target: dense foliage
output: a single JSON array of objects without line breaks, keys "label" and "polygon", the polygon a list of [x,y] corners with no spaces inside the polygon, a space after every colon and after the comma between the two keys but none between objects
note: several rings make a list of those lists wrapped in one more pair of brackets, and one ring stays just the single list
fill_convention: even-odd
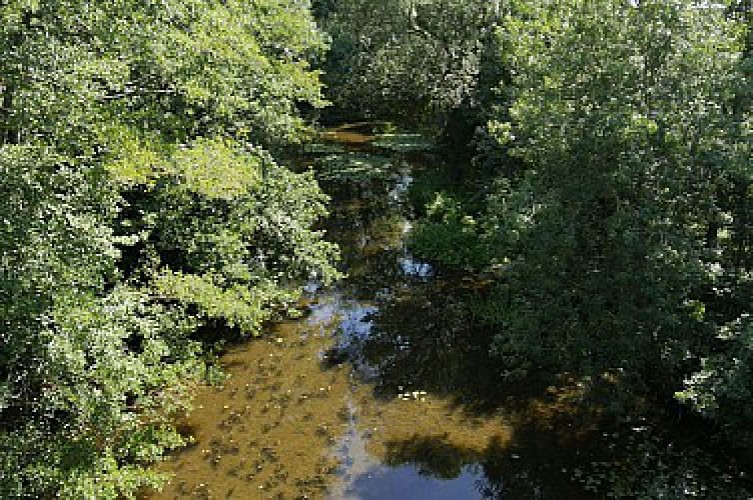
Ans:
[{"label": "dense foliage", "polygon": [[327,65],[326,81],[330,87],[329,96],[339,110],[427,125],[445,121],[452,111],[473,101],[481,66],[483,50],[491,38],[492,21],[500,12],[500,1],[434,0],[386,0],[378,2],[363,0],[330,1],[318,1],[318,13],[324,27],[333,38]]},{"label": "dense foliage", "polygon": [[[473,298],[463,297],[458,314],[495,332],[491,344],[502,377],[515,380],[533,373],[567,373],[579,380],[610,383],[629,397],[671,403],[723,429],[731,443],[751,443],[753,415],[753,109],[753,6],[747,1],[712,3],[687,0],[381,0],[225,0],[157,0],[66,1],[10,0],[0,4],[0,469],[0,497],[126,498],[163,479],[149,467],[167,450],[183,443],[170,418],[190,405],[190,390],[207,376],[207,351],[226,334],[257,335],[265,322],[291,310],[305,280],[333,281],[337,251],[316,228],[328,201],[311,173],[296,173],[279,163],[279,152],[305,138],[309,130],[301,111],[324,107],[318,66],[325,59],[327,95],[345,115],[394,119],[429,128],[445,143],[447,171],[435,170],[436,188],[417,193],[423,218],[413,234],[413,248],[440,268],[478,278]],[[321,158],[319,178],[373,179],[388,176],[391,158],[352,153]],[[689,482],[636,484],[608,470],[605,488],[626,495],[672,495]],[[386,135],[379,146],[405,156],[426,147],[408,136]],[[690,471],[705,466],[702,458],[672,453],[670,462]],[[634,449],[659,449],[640,440]],[[330,45],[313,19],[329,32]]]},{"label": "dense foliage", "polygon": [[470,305],[479,320],[496,327],[495,347],[504,376],[519,377],[531,372],[569,372],[592,378],[616,377],[634,394],[647,393],[661,400],[675,397],[740,438],[747,437],[752,414],[750,366],[751,261],[750,257],[751,147],[749,12],[745,5],[703,5],[681,0],[626,2],[512,2],[497,31],[497,64],[505,68],[484,112],[488,123],[476,132],[477,162],[492,167],[463,190],[444,190],[430,203],[427,218],[414,239],[417,250],[446,266],[483,273],[493,286]]},{"label": "dense foliage", "polygon": [[41,2],[21,0],[2,3],[0,10],[0,264],[0,497],[114,498],[133,495],[139,487],[160,481],[148,464],[183,441],[170,424],[170,415],[187,404],[190,390],[204,375],[203,346],[195,332],[203,325],[232,327],[244,334],[258,334],[261,324],[296,299],[301,282],[316,276],[325,282],[337,275],[331,265],[336,251],[312,227],[325,212],[325,198],[310,174],[296,174],[277,164],[266,150],[298,140],[306,129],[297,108],[322,105],[318,75],[310,65],[325,47],[305,2],[279,0],[210,2],[202,0],[178,1]]}]

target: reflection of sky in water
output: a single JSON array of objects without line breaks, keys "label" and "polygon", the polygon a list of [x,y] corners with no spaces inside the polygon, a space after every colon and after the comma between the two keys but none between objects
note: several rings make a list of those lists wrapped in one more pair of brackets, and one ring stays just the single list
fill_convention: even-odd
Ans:
[{"label": "reflection of sky in water", "polygon": [[338,443],[335,451],[341,463],[338,473],[341,479],[329,492],[328,499],[333,500],[469,500],[485,498],[479,493],[478,486],[484,480],[478,471],[478,467],[471,465],[462,468],[458,477],[450,479],[441,479],[422,474],[415,465],[403,465],[395,467],[384,465],[382,461],[371,456],[366,450],[367,439],[358,431],[354,404],[349,400],[350,415],[348,431]]},{"label": "reflection of sky in water", "polygon": [[404,274],[408,276],[421,278],[425,278],[433,276],[433,269],[431,265],[417,260],[411,256],[407,256],[399,259],[400,266]]},{"label": "reflection of sky in water", "polygon": [[450,480],[443,480],[429,477],[421,476],[413,466],[404,466],[393,468],[378,466],[364,475],[357,477],[346,491],[342,498],[348,499],[371,500],[400,499],[423,500],[470,500],[483,498],[475,487],[480,478],[474,474],[472,467],[465,467],[460,477]]},{"label": "reflection of sky in water", "polygon": [[[413,178],[405,171],[398,172],[388,193],[383,188],[342,193],[347,197],[334,204],[330,236],[342,245],[345,269],[349,277],[328,290],[313,280],[305,288],[310,310],[304,320],[276,325],[273,338],[251,342],[223,357],[233,375],[227,382],[227,388],[207,391],[197,397],[199,409],[190,420],[197,430],[197,446],[184,451],[169,462],[171,470],[178,473],[174,487],[158,498],[178,499],[207,494],[201,498],[321,498],[342,499],[429,500],[482,498],[483,488],[496,487],[504,475],[506,487],[517,472],[528,474],[527,461],[500,461],[509,451],[512,433],[506,414],[477,412],[463,404],[470,394],[481,394],[489,381],[473,357],[458,347],[465,337],[452,337],[460,319],[445,305],[444,296],[427,293],[436,270],[411,256],[404,239],[412,229],[404,199]],[[537,498],[526,479],[510,498]],[[585,498],[566,494],[557,482],[548,498]],[[364,143],[367,138],[354,133],[347,140]],[[469,386],[480,387],[482,391],[468,392]],[[421,397],[402,397],[413,391]],[[545,448],[544,454],[548,459],[552,450]]]},{"label": "reflection of sky in water", "polygon": [[394,202],[401,202],[404,198],[414,180],[409,171],[402,171],[397,179],[395,183],[388,195],[389,199]]},{"label": "reflection of sky in water", "polygon": [[[458,468],[458,477],[442,479],[425,474],[420,466],[409,463],[394,466],[386,465],[383,458],[373,457],[366,449],[370,439],[369,432],[380,432],[375,428],[365,432],[358,425],[359,404],[348,395],[348,429],[331,449],[341,464],[337,473],[339,480],[332,485],[328,495],[329,499],[408,499],[412,500],[471,499],[482,498],[477,486],[484,476],[477,466],[471,465]],[[318,328],[324,335],[333,335],[335,342],[333,352],[321,353],[322,358],[332,354],[336,359],[347,360],[360,380],[377,380],[380,374],[379,367],[368,364],[362,351],[364,344],[373,333],[374,323],[372,318],[380,309],[375,305],[394,296],[395,279],[406,284],[433,277],[435,272],[432,266],[413,257],[407,249],[403,238],[412,230],[412,223],[407,219],[402,219],[395,242],[399,251],[394,254],[391,262],[382,262],[372,256],[356,255],[356,261],[371,262],[367,276],[385,275],[392,282],[391,286],[375,291],[371,303],[352,299],[347,289],[320,295],[321,287],[313,282],[306,288],[309,294],[319,299],[311,305],[307,323]],[[402,202],[413,181],[409,171],[403,171],[398,175],[388,195],[392,209],[399,213]],[[408,341],[395,332],[395,349],[404,350],[409,347]],[[364,248],[375,235],[373,231],[362,234],[359,248]],[[398,276],[394,274],[395,265],[400,270]]]},{"label": "reflection of sky in water", "polygon": [[326,326],[336,320],[339,321],[339,338],[346,343],[368,337],[373,323],[368,318],[379,310],[375,306],[343,298],[339,293],[324,298],[310,306],[310,313],[307,320],[308,324]]},{"label": "reflection of sky in water", "polygon": [[341,313],[342,305],[341,307],[342,298],[338,295],[333,295],[322,299],[310,305],[309,308],[310,313],[307,319],[307,324],[314,326],[319,326],[322,331]]},{"label": "reflection of sky in water", "polygon": [[379,310],[373,306],[362,305],[356,302],[351,302],[351,308],[341,312],[343,316],[340,325],[340,342],[346,344],[366,339],[370,335],[373,324],[369,317]]}]

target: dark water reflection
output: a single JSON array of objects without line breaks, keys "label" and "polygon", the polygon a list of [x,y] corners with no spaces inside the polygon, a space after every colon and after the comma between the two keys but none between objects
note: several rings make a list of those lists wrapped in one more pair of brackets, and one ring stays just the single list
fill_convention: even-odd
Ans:
[{"label": "dark water reflection", "polygon": [[[222,360],[231,378],[220,388],[205,388],[197,398],[197,410],[185,421],[197,444],[171,457],[162,468],[176,477],[158,498],[298,498],[367,499],[588,498],[566,470],[591,453],[587,438],[599,416],[584,409],[576,386],[540,392],[538,388],[501,386],[487,349],[492,333],[473,326],[455,299],[465,292],[408,253],[404,240],[411,229],[410,214],[404,198],[413,178],[405,156],[395,153],[393,173],[386,178],[339,181],[330,178],[324,185],[336,201],[326,228],[330,238],[341,244],[347,279],[329,291],[311,283],[308,311],[304,319],[277,324],[265,338],[231,349]],[[352,129],[330,131],[329,138],[351,149],[369,153],[370,136]]]}]

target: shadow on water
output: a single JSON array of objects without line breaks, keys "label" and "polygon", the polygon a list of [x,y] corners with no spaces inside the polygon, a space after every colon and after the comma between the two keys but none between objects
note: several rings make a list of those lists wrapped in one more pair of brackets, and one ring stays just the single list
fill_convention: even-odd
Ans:
[{"label": "shadow on water", "polygon": [[[358,311],[341,323],[336,345],[327,352],[323,368],[348,362],[352,366],[354,379],[361,384],[354,394],[360,398],[354,406],[348,445],[339,450],[345,462],[361,463],[360,471],[330,498],[589,498],[588,494],[571,481],[571,469],[601,453],[590,438],[599,423],[599,412],[581,404],[582,391],[576,386],[547,387],[540,384],[513,387],[500,384],[497,363],[488,356],[491,332],[469,327],[472,322],[439,279],[432,282],[419,281],[393,290],[372,306]],[[347,466],[342,473],[346,476],[352,471]]]},{"label": "shadow on water", "polygon": [[354,301],[344,308],[332,347],[323,353],[322,370],[348,365],[352,371],[349,404],[349,428],[337,447],[340,481],[330,488],[330,498],[454,498],[588,498],[587,494],[569,479],[576,455],[591,456],[586,439],[598,422],[598,413],[576,404],[580,394],[542,386],[501,386],[497,362],[488,356],[492,332],[473,324],[459,300],[463,293],[454,282],[437,275],[430,266],[415,259],[405,248],[404,237],[411,230],[410,209],[403,200],[412,179],[403,172],[374,196],[363,196],[361,189],[374,190],[380,183],[332,186],[341,201],[327,228],[345,250],[344,261],[349,277],[341,286],[341,291]]},{"label": "shadow on water", "polygon": [[[313,282],[309,287],[308,311],[303,319],[276,324],[264,338],[231,348],[221,359],[229,378],[219,387],[203,389],[197,397],[195,411],[184,420],[183,429],[196,443],[170,457],[160,469],[176,476],[158,498],[308,498],[359,499],[590,498],[570,479],[572,466],[593,453],[589,438],[598,421],[598,413],[580,404],[580,392],[574,385],[542,390],[540,386],[503,387],[487,351],[492,333],[472,324],[457,300],[464,292],[425,263],[416,260],[406,248],[405,238],[411,229],[411,210],[405,201],[415,161],[431,158],[428,153],[415,153],[417,139],[391,135],[389,145],[398,144],[409,152],[380,149],[372,145],[376,135],[365,125],[330,130],[319,153],[309,153],[303,160],[315,163],[323,185],[333,198],[332,214],[325,227],[329,238],[341,245],[347,278],[333,289],[323,290]],[[331,157],[356,151],[358,160]],[[379,171],[369,172],[370,155]]]}]

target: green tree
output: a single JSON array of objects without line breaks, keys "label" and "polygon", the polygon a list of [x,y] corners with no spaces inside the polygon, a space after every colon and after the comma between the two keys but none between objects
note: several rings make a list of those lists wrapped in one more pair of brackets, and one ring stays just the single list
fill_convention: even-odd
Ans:
[{"label": "green tree", "polygon": [[148,466],[166,450],[183,442],[169,422],[172,412],[186,407],[191,389],[204,375],[201,345],[191,335],[208,318],[251,334],[259,332],[261,323],[296,298],[302,279],[333,279],[335,250],[312,228],[325,211],[326,199],[309,174],[295,174],[276,163],[268,151],[301,139],[307,127],[297,112],[300,105],[321,106],[320,83],[311,63],[325,47],[305,2],[278,0],[213,2],[197,0],[159,2],[123,0],[105,2],[16,0],[0,5],[0,217],[0,447],[0,497],[118,498],[161,480]]},{"label": "green tree", "polygon": [[[740,74],[740,25],[716,7],[697,8],[691,1],[618,3],[606,2],[522,4],[518,17],[507,22],[505,36],[516,42],[510,62],[515,74],[510,125],[493,121],[488,131],[525,163],[525,171],[491,199],[491,230],[498,227],[499,255],[495,261],[505,268],[494,300],[482,309],[500,328],[496,348],[507,368],[565,369],[592,375],[615,370],[668,395],[679,386],[682,376],[715,346],[714,332],[729,319],[721,320],[715,301],[708,297],[722,275],[734,272],[730,259],[734,252],[722,239],[747,238],[744,211],[732,210],[724,188],[734,176],[747,176],[750,156],[743,119],[731,110],[736,95],[750,84]],[[745,296],[747,287],[738,281],[733,288]],[[501,234],[513,230],[517,236]]]},{"label": "green tree", "polygon": [[392,0],[377,3],[360,0],[345,0],[331,3],[321,2],[319,11],[324,28],[333,38],[328,64],[327,82],[330,88],[330,97],[340,109],[390,119],[401,119],[410,123],[432,123],[435,119],[446,120],[450,112],[473,98],[479,77],[481,60],[487,36],[500,12],[500,2],[447,0]]}]

